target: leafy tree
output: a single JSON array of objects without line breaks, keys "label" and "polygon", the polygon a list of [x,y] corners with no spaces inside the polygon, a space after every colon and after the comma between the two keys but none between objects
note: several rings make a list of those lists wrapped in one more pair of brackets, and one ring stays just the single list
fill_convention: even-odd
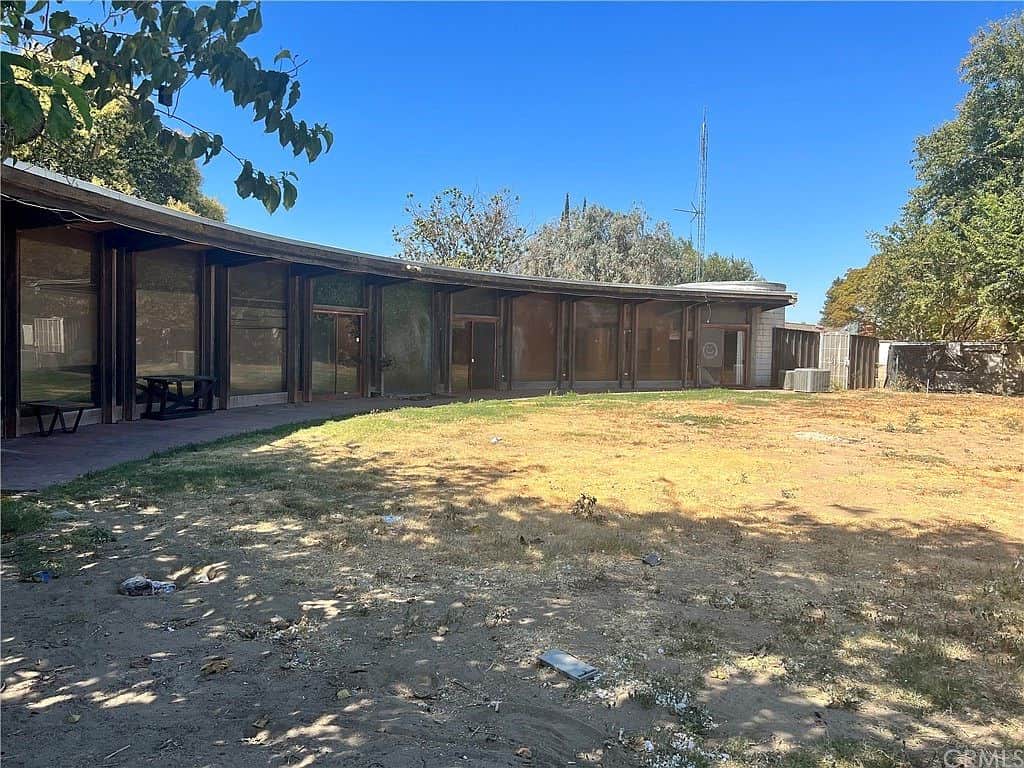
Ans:
[{"label": "leafy tree", "polygon": [[[559,220],[547,223],[530,239],[521,270],[526,274],[595,281],[669,285],[690,281],[695,273],[697,253],[689,241],[674,236],[668,223],[663,221],[652,224],[647,212],[640,206],[625,212],[616,212],[599,205],[585,205],[564,213]],[[749,261],[720,255],[716,253],[705,258],[703,272],[706,280],[744,280],[757,278],[757,272]]]},{"label": "leafy tree", "polygon": [[853,323],[873,322],[870,303],[865,300],[871,295],[872,286],[869,282],[872,276],[869,267],[848,270],[843,276],[835,279],[827,292],[821,319],[824,326],[832,328],[841,328]]},{"label": "leafy tree", "polygon": [[864,270],[865,279],[840,278],[832,288],[822,318],[843,314],[844,305],[855,304],[876,321],[880,335],[896,338],[966,340],[984,338],[1024,339],[1024,13],[1018,13],[979,32],[972,40],[972,48],[961,64],[961,74],[969,89],[952,120],[917,141],[914,165],[919,180],[896,223],[874,237],[877,252]]},{"label": "leafy tree", "polygon": [[[278,53],[273,62],[279,69],[265,69],[260,60],[247,54],[241,44],[263,26],[259,2],[220,2],[210,5],[119,0],[103,5],[103,15],[97,20],[83,19],[44,0],[36,2],[5,0],[0,5],[0,32],[8,49],[0,53],[0,125],[4,160],[14,155],[15,148],[45,134],[54,141],[68,140],[78,125],[91,130],[96,114],[111,102],[122,101],[132,122],[172,158],[208,161],[225,151],[242,167],[235,183],[239,197],[259,199],[269,211],[293,207],[297,196],[294,171],[264,172],[226,146],[222,136],[195,125],[177,114],[178,99],[187,83],[201,79],[230,95],[236,107],[252,109],[253,119],[297,156],[304,154],[309,163],[331,148],[333,136],[326,124],[309,125],[292,114],[301,94],[297,73],[300,65],[287,49]],[[61,65],[72,60],[80,62],[85,73],[80,82],[70,77]]]},{"label": "leafy tree", "polygon": [[[218,201],[201,193],[202,176],[194,160],[169,156],[133,119],[125,99],[118,99],[93,112],[92,128],[78,127],[65,138],[55,139],[45,132],[30,141],[15,148],[13,154],[17,160],[29,162],[68,176],[84,179],[133,196],[219,221],[226,220],[225,207]],[[73,81],[82,79],[82,73],[70,61],[65,68]]]},{"label": "leafy tree", "polygon": [[523,255],[526,231],[516,223],[516,208],[519,200],[506,190],[499,190],[484,201],[453,186],[436,195],[426,207],[415,201],[412,193],[408,196],[405,209],[411,220],[406,226],[393,230],[393,236],[401,248],[400,256],[410,260],[478,270],[505,272],[513,271]]}]

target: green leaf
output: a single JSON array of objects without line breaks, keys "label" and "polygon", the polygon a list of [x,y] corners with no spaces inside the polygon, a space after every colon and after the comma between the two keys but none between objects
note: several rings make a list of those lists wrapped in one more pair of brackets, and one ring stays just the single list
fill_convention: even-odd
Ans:
[{"label": "green leaf", "polygon": [[262,202],[269,213],[274,213],[280,205],[281,199],[281,190],[276,179],[264,180],[257,195]]},{"label": "green leaf", "polygon": [[72,27],[77,23],[77,19],[67,11],[58,11],[50,14],[49,26],[50,32],[55,35],[60,35],[66,30]]},{"label": "green leaf", "polygon": [[93,123],[90,101],[84,90],[74,83],[65,75],[58,73],[53,76],[55,89],[58,89],[65,94],[73,103],[86,129],[91,130]]},{"label": "green leaf", "polygon": [[38,69],[40,65],[38,61],[20,54],[12,53],[4,50],[0,55],[4,64],[10,66],[15,66],[25,70],[34,71]]},{"label": "green leaf", "polygon": [[283,188],[283,204],[286,209],[291,209],[294,205],[297,199],[298,190],[294,184],[289,181],[286,177],[282,176],[281,180]]},{"label": "green leaf", "polygon": [[291,52],[287,49],[283,49],[277,53],[274,58],[274,63],[277,63],[283,60],[289,59],[289,60],[293,58]]},{"label": "green leaf", "polygon": [[56,92],[51,95],[50,102],[50,108],[46,122],[46,131],[50,138],[59,141],[66,139],[72,134],[76,126],[76,121],[69,109],[66,99],[62,93]]},{"label": "green leaf", "polygon": [[74,38],[67,36],[62,36],[53,41],[51,48],[51,54],[56,61],[65,61],[69,60],[75,56],[78,47]]},{"label": "green leaf", "polygon": [[253,173],[253,164],[249,161],[245,161],[243,168],[239,175],[235,181],[237,194],[244,199],[252,196],[255,188],[255,179]]},{"label": "green leaf", "polygon": [[0,111],[4,123],[11,131],[17,144],[23,143],[37,136],[42,130],[44,126],[44,115],[37,96],[26,86],[19,84],[5,84],[0,95]]}]

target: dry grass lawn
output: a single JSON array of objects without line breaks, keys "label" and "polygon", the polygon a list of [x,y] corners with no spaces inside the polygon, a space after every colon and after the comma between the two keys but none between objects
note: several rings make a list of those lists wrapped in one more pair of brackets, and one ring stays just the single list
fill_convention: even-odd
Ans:
[{"label": "dry grass lawn", "polygon": [[[96,765],[128,743],[107,765],[767,765],[931,765],[946,748],[1024,746],[1024,402],[1004,398],[860,392],[807,396],[780,393],[700,391],[487,401],[390,412],[235,439],[118,468],[5,506],[7,520],[38,520],[53,510],[72,510],[41,531],[5,540],[3,757],[12,765]],[[598,682],[576,685],[533,661],[550,646],[569,650],[604,671]],[[118,580],[136,573],[177,580],[179,592],[164,598],[127,598],[114,594]],[[18,583],[15,576],[44,562],[64,573],[50,584]],[[651,551],[663,558],[654,568],[640,562]]]}]

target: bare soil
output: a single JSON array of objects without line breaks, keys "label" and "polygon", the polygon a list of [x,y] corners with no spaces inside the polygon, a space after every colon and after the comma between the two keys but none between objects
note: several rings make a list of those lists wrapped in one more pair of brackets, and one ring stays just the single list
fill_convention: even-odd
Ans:
[{"label": "bare soil", "polygon": [[[719,391],[490,401],[384,413],[224,441],[131,464],[34,496],[6,500],[4,514],[52,514],[45,529],[4,541],[2,755],[5,766],[485,766],[926,765],[949,747],[1018,746],[1024,727],[1024,402],[1003,398],[862,392],[809,396]],[[601,679],[578,685],[535,659],[556,646],[602,669]],[[118,582],[136,573],[177,582],[173,595],[130,598],[116,593]],[[41,566],[62,573],[48,584],[18,581]],[[657,567],[640,562],[649,551],[661,555]]]}]

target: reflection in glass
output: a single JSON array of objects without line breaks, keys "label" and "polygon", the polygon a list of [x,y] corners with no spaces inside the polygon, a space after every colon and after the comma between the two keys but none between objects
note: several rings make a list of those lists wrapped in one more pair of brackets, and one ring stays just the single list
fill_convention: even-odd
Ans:
[{"label": "reflection in glass", "polygon": [[198,310],[197,299],[198,267],[195,254],[187,251],[161,250],[136,254],[136,375],[191,375],[196,373],[196,347]]},{"label": "reflection in glass", "polygon": [[20,278],[20,322],[21,350],[20,399],[25,400],[59,400],[98,404],[97,332],[98,320],[98,264],[94,254],[92,236],[62,228],[51,230],[37,230],[19,234]]},{"label": "reflection in glass", "polygon": [[383,338],[383,369],[384,389],[387,394],[420,394],[432,392],[431,371],[432,325],[431,318],[432,286],[411,282],[383,286],[382,290]]},{"label": "reflection in glass", "polygon": [[617,302],[597,300],[582,300],[575,303],[575,377],[577,381],[614,381],[618,379],[619,306]]},{"label": "reflection in glass", "polygon": [[452,327],[451,366],[451,387],[453,393],[465,393],[469,391],[470,375],[471,343],[471,327],[469,321],[453,321]]},{"label": "reflection in glass", "polygon": [[314,304],[328,306],[362,308],[366,307],[364,284],[364,280],[361,276],[342,273],[314,277]]},{"label": "reflection in glass", "polygon": [[314,313],[312,323],[311,349],[312,353],[312,380],[313,394],[321,396],[333,396],[335,392],[336,374],[336,359],[337,347],[335,343],[335,322],[333,314]]},{"label": "reflection in glass", "polygon": [[498,312],[497,292],[493,290],[478,288],[474,288],[466,290],[458,291],[452,295],[452,310],[454,314],[462,314],[484,316],[496,316]]},{"label": "reflection in glass", "polygon": [[745,354],[746,332],[712,327],[703,327],[700,336],[700,347],[698,351],[699,365],[699,386],[743,386],[745,382]]},{"label": "reflection in glass", "polygon": [[543,294],[530,294],[514,298],[512,314],[512,382],[555,382],[557,378],[556,371],[557,339],[557,297]]},{"label": "reflection in glass", "polygon": [[681,348],[683,321],[683,311],[680,304],[653,301],[640,304],[638,308],[637,348],[637,378],[642,381],[658,381],[681,380]]},{"label": "reflection in glass", "polygon": [[283,392],[285,388],[285,376],[287,268],[278,264],[260,263],[231,269],[230,281],[231,303],[231,395],[245,395]]}]

